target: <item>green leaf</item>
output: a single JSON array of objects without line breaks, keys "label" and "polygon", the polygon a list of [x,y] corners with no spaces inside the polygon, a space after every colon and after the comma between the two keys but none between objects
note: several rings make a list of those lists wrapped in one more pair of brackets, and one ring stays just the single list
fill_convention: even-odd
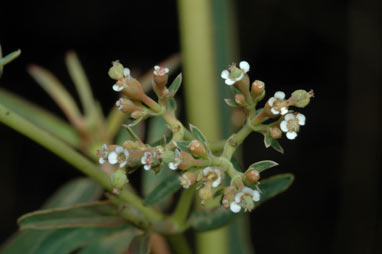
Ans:
[{"label": "green leaf", "polygon": [[264,143],[266,148],[270,147],[272,142],[272,138],[267,134],[265,134],[264,137]]},{"label": "green leaf", "polygon": [[132,137],[134,141],[138,141],[142,142],[140,138],[138,136],[132,129],[130,126],[131,125],[122,124],[123,128],[124,126],[128,132],[128,134]]},{"label": "green leaf", "polygon": [[30,229],[57,229],[62,228],[85,227],[110,227],[122,224],[124,221],[118,214],[118,212],[115,206],[107,202],[92,202],[94,203],[81,204],[63,208],[56,208],[45,210],[41,210],[26,214],[17,220],[21,230]]},{"label": "green leaf", "polygon": [[[4,57],[3,58],[1,53],[0,57],[0,67],[2,67],[7,64],[14,60],[15,59],[21,54],[21,50],[19,49],[15,51],[13,51],[13,52],[9,54]],[[1,48],[0,46],[0,50],[1,52]]]},{"label": "green leaf", "polygon": [[187,141],[177,141],[176,143],[176,147],[180,149],[182,151],[190,153],[189,149],[188,148],[188,147],[191,142]]},{"label": "green leaf", "polygon": [[240,213],[234,213],[229,210],[230,209],[226,209],[223,207],[219,207],[209,210],[195,210],[192,215],[190,219],[190,224],[195,230],[200,231],[207,231],[215,229],[223,226],[229,223],[236,218],[237,218]]},{"label": "green leaf", "polygon": [[233,99],[224,99],[225,102],[228,106],[233,107],[240,107],[240,105],[236,103],[237,102]]},{"label": "green leaf", "polygon": [[176,94],[180,87],[182,80],[182,74],[180,73],[175,79],[172,83],[169,88],[169,96],[173,97]]},{"label": "green leaf", "polygon": [[175,112],[177,108],[177,104],[175,99],[173,97],[169,99],[167,103],[167,110],[171,112]]},{"label": "green leaf", "polygon": [[293,174],[287,173],[283,174],[280,174],[273,176],[261,181],[259,187],[261,191],[260,200],[259,202],[256,202],[256,206],[272,198],[288,189],[290,187],[294,180],[294,178]]},{"label": "green leaf", "polygon": [[146,232],[142,235],[136,236],[131,243],[131,244],[129,247],[127,254],[149,254],[151,249],[150,243],[150,239],[151,235],[149,232]]},{"label": "green leaf", "polygon": [[141,118],[134,120],[128,124],[129,127],[133,127],[137,125],[143,120],[144,120],[144,117],[141,117]]},{"label": "green leaf", "polygon": [[151,144],[152,143],[157,140],[158,140],[158,137],[162,137],[167,135],[169,131],[169,129],[166,122],[163,118],[159,117],[154,117],[150,118],[147,134],[147,143]]},{"label": "green leaf", "polygon": [[133,228],[128,228],[128,229],[113,233],[91,242],[78,253],[81,254],[109,254],[107,253],[114,254],[126,254],[134,238],[141,234],[137,229]]},{"label": "green leaf", "polygon": [[[174,173],[159,184],[153,190],[144,201],[144,205],[151,205],[172,194],[179,190],[181,186],[179,182],[179,175],[175,173]],[[167,166],[166,162],[161,164],[166,164]]]},{"label": "green leaf", "polygon": [[279,164],[273,161],[269,160],[263,160],[265,161],[260,161],[252,164],[252,165],[249,166],[249,168],[253,169],[259,172],[259,173],[265,170],[273,167],[279,165]]},{"label": "green leaf", "polygon": [[74,128],[67,123],[61,119],[57,117],[50,112],[10,92],[0,88],[0,103],[23,117],[31,122],[37,126],[52,134],[71,145],[77,148],[79,148],[81,144],[80,138],[78,134]]},{"label": "green leaf", "polygon": [[190,125],[190,130],[196,139],[200,141],[205,145],[207,141],[204,135],[201,131],[200,129],[195,126],[191,124]]},{"label": "green leaf", "polygon": [[273,139],[271,143],[271,147],[277,151],[283,154],[284,153],[284,149],[282,147],[276,139]]}]

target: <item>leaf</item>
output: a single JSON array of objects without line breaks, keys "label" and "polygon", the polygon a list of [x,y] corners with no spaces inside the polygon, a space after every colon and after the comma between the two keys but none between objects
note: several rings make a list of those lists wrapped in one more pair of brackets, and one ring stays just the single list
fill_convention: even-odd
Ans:
[{"label": "leaf", "polygon": [[265,134],[264,137],[264,143],[266,148],[270,147],[272,142],[272,138],[267,134]]},{"label": "leaf", "polygon": [[81,144],[80,138],[78,134],[74,128],[67,123],[50,112],[10,92],[0,88],[0,103],[15,112],[44,130],[49,132],[62,140],[75,147],[79,148]]},{"label": "leaf", "polygon": [[176,143],[176,147],[180,149],[182,151],[190,153],[189,149],[188,148],[188,147],[191,142],[187,141],[177,141]]},{"label": "leaf", "polygon": [[167,109],[168,111],[173,113],[175,112],[177,108],[177,104],[175,99],[173,97],[169,99],[167,103]]},{"label": "leaf", "polygon": [[[19,49],[17,50],[12,52],[4,57],[2,57],[1,53],[0,56],[0,67],[2,67],[7,64],[9,63],[15,59],[21,54],[21,50]],[[0,50],[1,52],[1,47]]]},{"label": "leaf", "polygon": [[124,126],[128,132],[128,134],[132,137],[134,141],[137,141],[142,142],[140,138],[138,136],[132,129],[130,126],[131,125],[122,124],[123,128]]},{"label": "leaf", "polygon": [[283,154],[284,153],[284,149],[282,147],[276,139],[273,139],[271,143],[271,147],[277,151]]},{"label": "leaf", "polygon": [[151,249],[150,242],[151,235],[149,232],[145,232],[145,234],[137,236],[134,238],[128,250],[127,254],[149,254]]},{"label": "leaf", "polygon": [[110,227],[122,224],[124,221],[118,214],[116,207],[108,202],[95,202],[91,203],[81,204],[63,208],[56,208],[45,210],[41,210],[26,214],[17,220],[21,230],[30,229],[57,229],[62,228],[85,227]]},{"label": "leaf", "polygon": [[259,172],[259,173],[265,170],[273,167],[279,165],[279,164],[273,161],[269,160],[263,160],[265,161],[260,161],[252,164],[252,165],[249,166],[249,168],[253,169]]},{"label": "leaf", "polygon": [[240,105],[236,103],[234,99],[224,99],[225,102],[228,106],[233,107],[240,107]]},{"label": "leaf", "polygon": [[180,87],[182,80],[182,74],[180,73],[175,79],[169,87],[169,96],[173,97],[176,94]]},{"label": "leaf", "polygon": [[137,229],[133,228],[127,228],[127,229],[107,235],[101,238],[91,242],[78,253],[81,254],[105,254],[109,253],[118,254],[126,254],[129,247],[135,237],[141,234]]},{"label": "leaf", "polygon": [[259,187],[261,191],[260,200],[259,202],[256,202],[256,206],[272,198],[288,189],[290,187],[294,180],[294,178],[293,174],[287,173],[283,174],[280,174],[273,176],[261,181]]},{"label": "leaf", "polygon": [[147,143],[151,144],[152,143],[158,139],[158,137],[161,137],[166,135],[169,131],[166,121],[163,118],[159,117],[153,117],[151,118],[150,119],[149,124],[147,132]]},{"label": "leaf", "polygon": [[190,130],[196,139],[200,141],[205,145],[206,141],[207,142],[205,137],[201,131],[200,129],[195,126],[191,124],[190,125]]},{"label": "leaf", "polygon": [[[159,184],[153,190],[144,201],[144,205],[152,205],[164,198],[174,193],[179,190],[181,186],[179,182],[179,175],[175,173],[174,173]],[[161,164],[166,164],[167,166],[166,162]]]},{"label": "leaf", "polygon": [[129,123],[128,125],[129,127],[133,127],[137,125],[143,120],[144,120],[144,117],[143,117],[136,119]]}]

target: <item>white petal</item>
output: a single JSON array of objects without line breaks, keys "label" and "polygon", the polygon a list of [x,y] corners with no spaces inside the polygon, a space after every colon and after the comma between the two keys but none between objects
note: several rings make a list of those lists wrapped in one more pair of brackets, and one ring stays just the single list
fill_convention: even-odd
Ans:
[{"label": "white petal", "polygon": [[272,107],[274,103],[276,100],[276,98],[272,97],[268,100],[269,107],[270,105]]},{"label": "white petal", "polygon": [[103,144],[102,148],[103,150],[107,150],[107,144]]},{"label": "white petal", "polygon": [[152,165],[144,165],[144,169],[146,170],[150,170],[151,166]]},{"label": "white petal", "polygon": [[291,113],[287,114],[286,114],[284,118],[286,121],[292,120],[295,119],[295,116]]},{"label": "white petal", "polygon": [[253,191],[251,188],[245,187],[241,189],[241,192],[248,194],[252,196],[253,196],[254,189]]},{"label": "white petal", "polygon": [[119,107],[121,105],[121,101],[119,100],[117,100],[115,104],[115,105]]},{"label": "white petal", "polygon": [[227,70],[223,70],[221,74],[221,78],[226,79],[230,78],[229,77],[229,71]]},{"label": "white petal", "polygon": [[225,84],[230,86],[234,84],[235,84],[236,81],[232,80],[228,78],[228,79],[225,80]]},{"label": "white petal", "polygon": [[100,159],[99,157],[99,164],[103,164],[107,161],[105,159],[101,157]]},{"label": "white petal", "polygon": [[118,155],[115,151],[111,151],[113,152],[110,152],[108,156],[108,160],[110,164],[116,164],[118,161]]},{"label": "white petal", "polygon": [[124,68],[123,73],[124,76],[129,76],[130,74],[130,69],[128,68]]},{"label": "white petal", "polygon": [[236,213],[240,212],[241,208],[241,206],[234,202],[233,201],[230,205],[230,210],[235,213]]},{"label": "white petal", "polygon": [[124,161],[124,162],[120,164],[120,168],[122,168],[127,164],[127,160]]},{"label": "white petal", "polygon": [[146,164],[146,157],[147,157],[145,153],[143,157],[142,155],[141,162],[141,164]]},{"label": "white petal", "polygon": [[289,110],[285,107],[282,107],[281,110],[281,115],[285,115],[288,111]]},{"label": "white petal", "polygon": [[171,162],[168,164],[168,165],[171,170],[176,170],[177,169],[177,165],[175,163]]},{"label": "white petal", "polygon": [[285,120],[281,122],[280,125],[280,129],[284,132],[288,132],[287,124],[287,120],[286,122]]},{"label": "white petal", "polygon": [[203,169],[203,175],[206,176],[209,174],[207,173],[213,172],[212,168],[211,167],[207,167]]},{"label": "white petal", "polygon": [[287,134],[286,135],[288,139],[292,140],[296,138],[297,137],[297,133],[293,131],[294,132],[287,132]]},{"label": "white petal", "polygon": [[285,93],[281,91],[277,91],[274,95],[275,98],[282,100],[285,98]]},{"label": "white petal", "polygon": [[250,67],[251,66],[247,63],[249,62],[243,61],[241,61],[239,65],[240,69],[241,69],[246,73],[249,71]]},{"label": "white petal", "polygon": [[126,162],[127,161],[129,157],[129,153],[127,149],[124,149],[123,152],[126,158]]},{"label": "white petal", "polygon": [[236,194],[235,197],[235,201],[236,203],[240,203],[241,199],[241,197],[245,194],[242,192],[240,192]]},{"label": "white petal", "polygon": [[306,118],[303,114],[299,113],[298,113],[296,117],[298,120],[298,124],[301,126],[305,125],[306,119]]},{"label": "white petal", "polygon": [[254,189],[253,197],[253,201],[259,201],[260,199],[260,195],[259,191],[255,190]]},{"label": "white petal", "polygon": [[181,153],[182,152],[178,149],[175,150],[175,155],[176,157],[180,157]]},{"label": "white petal", "polygon": [[164,70],[165,73],[167,74],[169,72],[169,68],[165,67]]},{"label": "white petal", "polygon": [[237,79],[236,77],[235,82],[240,81],[242,78],[243,80],[244,75],[242,72],[241,74]]},{"label": "white petal", "polygon": [[275,115],[278,115],[280,112],[277,110],[273,108],[271,108],[271,112]]},{"label": "white petal", "polygon": [[160,68],[160,66],[156,65],[154,67],[155,70],[159,70]]},{"label": "white petal", "polygon": [[115,149],[115,151],[119,154],[123,152],[123,148],[121,146],[117,146]]},{"label": "white petal", "polygon": [[212,183],[212,187],[215,188],[219,186],[221,182],[221,177],[220,176]]},{"label": "white petal", "polygon": [[121,91],[125,88],[124,87],[118,84],[114,84],[113,86],[113,90],[117,92]]}]

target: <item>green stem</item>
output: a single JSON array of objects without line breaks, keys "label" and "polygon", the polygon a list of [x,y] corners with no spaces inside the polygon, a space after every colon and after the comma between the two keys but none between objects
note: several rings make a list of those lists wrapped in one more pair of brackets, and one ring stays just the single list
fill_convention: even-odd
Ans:
[{"label": "green stem", "polygon": [[[33,140],[57,155],[102,185],[107,191],[113,191],[113,187],[110,182],[109,176],[105,173],[96,165],[84,156],[62,141],[48,133],[21,117],[4,106],[0,104],[0,121],[17,131]],[[160,213],[149,207],[144,206],[141,198],[135,194],[130,192],[126,188],[117,196],[122,200],[131,204],[139,210],[145,217],[151,221],[157,221],[162,220],[164,216]]]},{"label": "green stem", "polygon": [[224,146],[224,148],[222,156],[225,158],[230,160],[232,156],[235,151],[245,139],[252,131],[252,129],[248,123],[247,121],[247,124],[244,125],[242,129],[241,129],[236,133],[230,136],[227,140]]},{"label": "green stem", "polygon": [[176,146],[176,141],[182,140],[185,134],[185,129],[182,123],[177,119],[175,115],[168,111],[165,111],[162,115],[163,118],[167,123],[171,129],[171,130],[173,133],[172,139],[168,144],[166,148],[172,150],[170,149],[174,149]]},{"label": "green stem", "polygon": [[191,188],[187,189],[183,189],[179,200],[178,201],[175,211],[171,217],[172,222],[174,223],[176,227],[182,228],[185,227],[185,224],[193,201],[193,197],[195,192],[195,188]]}]

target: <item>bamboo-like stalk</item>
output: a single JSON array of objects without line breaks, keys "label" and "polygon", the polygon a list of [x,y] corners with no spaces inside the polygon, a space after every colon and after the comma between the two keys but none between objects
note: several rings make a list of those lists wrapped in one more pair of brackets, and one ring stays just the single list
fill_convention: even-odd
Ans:
[{"label": "bamboo-like stalk", "polygon": [[[211,1],[201,0],[187,1],[189,0],[178,0],[179,18],[183,64],[185,87],[184,85],[187,113],[190,122],[200,128],[209,140],[217,140],[221,137],[220,118],[218,107],[217,75],[212,26],[212,20]],[[197,234],[197,253],[219,253],[223,254],[227,253],[228,248],[227,229],[225,227],[220,229],[203,233]]]}]

